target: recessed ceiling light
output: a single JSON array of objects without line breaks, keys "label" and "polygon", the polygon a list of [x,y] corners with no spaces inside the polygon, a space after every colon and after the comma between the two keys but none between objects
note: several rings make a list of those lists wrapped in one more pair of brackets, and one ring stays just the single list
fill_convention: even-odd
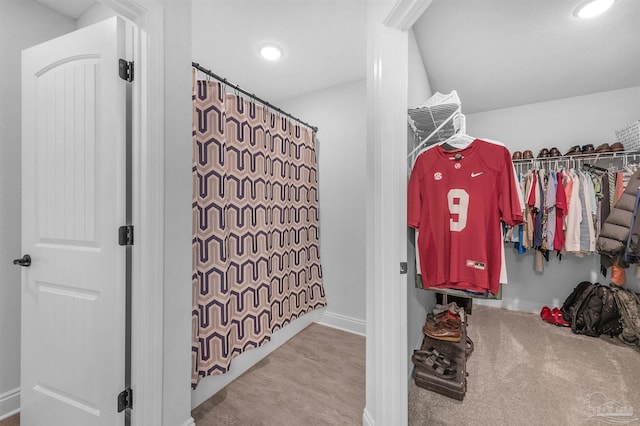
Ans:
[{"label": "recessed ceiling light", "polygon": [[270,45],[264,45],[264,46],[260,48],[260,53],[263,58],[270,61],[274,61],[279,59],[282,55],[282,52],[280,48],[274,45],[268,44]]},{"label": "recessed ceiling light", "polygon": [[611,7],[615,2],[615,0],[589,0],[582,3],[574,10],[574,16],[581,18],[590,18],[594,17],[603,13]]}]

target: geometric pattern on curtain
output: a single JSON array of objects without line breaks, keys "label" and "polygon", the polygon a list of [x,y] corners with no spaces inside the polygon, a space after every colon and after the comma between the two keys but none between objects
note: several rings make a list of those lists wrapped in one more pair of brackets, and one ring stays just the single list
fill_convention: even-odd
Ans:
[{"label": "geometric pattern on curtain", "polygon": [[210,81],[195,81],[193,97],[193,241],[192,382],[193,388],[205,376],[227,372],[233,358],[246,350],[257,347],[270,340],[271,334],[305,313],[326,305],[319,254],[319,221],[316,159],[314,135],[307,127],[296,125],[263,107],[234,94],[226,94],[224,84]]}]

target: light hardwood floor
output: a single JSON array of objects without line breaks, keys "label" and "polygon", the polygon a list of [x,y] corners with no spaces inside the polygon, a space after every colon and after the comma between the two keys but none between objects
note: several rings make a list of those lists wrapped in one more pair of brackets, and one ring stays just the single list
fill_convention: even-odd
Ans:
[{"label": "light hardwood floor", "polygon": [[291,426],[306,425],[361,425],[365,399],[365,338],[360,336],[316,324],[312,324],[229,385],[194,410],[192,415],[198,426],[237,425]]},{"label": "light hardwood floor", "polygon": [[[218,393],[195,409],[192,414],[197,426],[270,426],[361,425],[365,399],[365,338],[357,335],[316,324],[312,324],[272,353]],[[0,421],[0,426],[19,426],[19,415]]]},{"label": "light hardwood floor", "polygon": [[19,426],[20,424],[20,419],[19,414],[16,414],[16,415],[0,421],[0,426]]}]

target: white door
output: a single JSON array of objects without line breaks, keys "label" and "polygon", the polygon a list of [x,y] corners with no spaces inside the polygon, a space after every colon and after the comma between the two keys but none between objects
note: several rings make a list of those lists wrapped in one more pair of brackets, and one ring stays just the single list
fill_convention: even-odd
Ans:
[{"label": "white door", "polygon": [[125,388],[125,247],[118,245],[118,227],[125,224],[125,94],[127,82],[119,78],[117,61],[125,55],[125,22],[115,17],[23,51],[22,65],[22,254],[30,254],[32,264],[22,268],[21,419],[21,426],[111,426],[124,424],[124,413],[117,413],[117,394]]}]

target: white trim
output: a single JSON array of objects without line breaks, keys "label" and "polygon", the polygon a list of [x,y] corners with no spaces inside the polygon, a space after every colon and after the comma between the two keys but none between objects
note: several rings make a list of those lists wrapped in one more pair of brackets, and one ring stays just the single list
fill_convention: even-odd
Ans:
[{"label": "white trim", "polygon": [[363,412],[363,426],[375,426],[375,421],[371,415],[370,415],[369,411],[365,408]]},{"label": "white trim", "polygon": [[8,418],[16,414],[20,411],[20,387],[8,391],[0,394],[0,420]]},{"label": "white trim", "polygon": [[404,31],[408,31],[434,0],[398,0],[397,2],[383,23],[388,27]]},{"label": "white trim", "polygon": [[430,4],[432,0],[398,0],[394,2],[368,2],[367,15],[367,130],[369,143],[367,153],[367,226],[366,280],[369,285],[367,292],[367,388],[366,405],[363,415],[363,424],[407,424],[408,420],[407,360],[407,276],[399,274],[399,261],[406,261],[406,178],[407,174],[406,151],[406,122],[408,71],[408,30]]},{"label": "white trim", "polygon": [[185,422],[183,422],[181,426],[196,426],[195,420],[194,419],[190,417],[189,419],[185,420]]},{"label": "white trim", "polygon": [[[407,390],[408,388],[409,390],[413,380],[413,374],[415,366],[414,366],[412,361],[410,357],[408,363],[409,369],[408,367],[407,384]],[[417,337],[417,342],[414,346],[414,350],[417,350],[421,348],[423,339],[423,334],[421,330],[418,339]],[[409,357],[413,355],[410,352]]]},{"label": "white trim", "polygon": [[402,425],[408,423],[407,351],[407,275],[400,274],[400,262],[407,259],[406,194],[407,161],[406,123],[408,72],[408,32],[383,26],[383,21],[390,14],[392,2],[367,2],[367,138],[369,142],[367,149],[367,233],[366,256],[367,308],[366,413],[376,423],[387,425]]},{"label": "white trim", "polygon": [[333,328],[359,335],[364,336],[366,335],[366,321],[352,317],[330,312],[324,312],[320,319],[316,321],[316,323]]},{"label": "white trim", "polygon": [[164,7],[158,0],[97,0],[102,4],[135,23],[140,30],[134,52],[136,67],[133,90],[134,117],[133,176],[133,221],[136,231],[136,243],[133,248],[132,341],[132,387],[136,393],[135,408],[131,413],[132,426],[162,424],[163,333],[163,318],[164,192],[164,66]]},{"label": "white trim", "polygon": [[97,0],[99,3],[115,12],[122,17],[126,18],[134,22],[138,20],[138,18],[145,15],[147,11],[147,9],[135,0]]},{"label": "white trim", "polygon": [[[478,299],[474,299],[473,304],[505,309],[513,311],[526,312],[539,314],[543,305],[538,302],[533,302],[524,300],[507,298],[503,298],[502,300]],[[548,305],[551,306],[552,302]]]},{"label": "white trim", "polygon": [[416,344],[414,345],[414,349],[420,349],[421,345],[422,347],[422,343],[424,336],[422,330],[419,330],[417,338],[415,341],[416,341]]},{"label": "white trim", "polygon": [[209,376],[201,380],[196,389],[192,391],[191,398],[191,409],[195,408],[217,393],[230,383],[271,353],[314,322],[319,318],[321,312],[316,310],[306,314],[273,333],[270,341],[262,346],[255,348],[245,352],[233,359],[230,369],[226,374]]}]

